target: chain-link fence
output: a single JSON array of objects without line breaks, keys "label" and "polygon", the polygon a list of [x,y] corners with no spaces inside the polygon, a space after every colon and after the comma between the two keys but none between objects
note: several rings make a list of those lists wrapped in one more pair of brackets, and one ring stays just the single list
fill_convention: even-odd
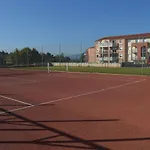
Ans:
[{"label": "chain-link fence", "polygon": [[47,45],[31,46],[26,47],[22,48],[17,48],[12,51],[7,52],[3,51],[0,52],[0,65],[3,66],[43,66],[47,64],[47,62],[51,63],[55,63],[76,62],[85,62],[85,57],[86,47],[84,47],[82,43],[78,43],[80,44],[51,44]]}]

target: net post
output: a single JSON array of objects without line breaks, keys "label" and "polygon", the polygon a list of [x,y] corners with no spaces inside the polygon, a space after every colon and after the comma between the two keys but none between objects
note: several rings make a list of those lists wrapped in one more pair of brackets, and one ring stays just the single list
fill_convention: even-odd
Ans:
[{"label": "net post", "polygon": [[48,74],[50,71],[50,66],[48,62],[47,64]]},{"label": "net post", "polygon": [[68,63],[66,63],[66,72],[68,72]]}]

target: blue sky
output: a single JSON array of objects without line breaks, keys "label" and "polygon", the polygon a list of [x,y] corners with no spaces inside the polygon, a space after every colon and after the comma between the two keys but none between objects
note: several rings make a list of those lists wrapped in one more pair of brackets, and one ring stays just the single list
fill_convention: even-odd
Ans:
[{"label": "blue sky", "polygon": [[115,35],[141,33],[150,32],[150,1],[148,0],[83,0],[0,0],[0,49],[11,51],[17,47],[21,48],[26,46],[37,47],[40,51],[43,44],[44,51],[49,51],[53,53],[58,53],[58,44],[61,43],[62,47],[62,51],[69,54],[78,53],[80,52],[80,46],[82,40],[82,49],[83,51],[90,46],[93,46],[95,40],[104,36]]}]

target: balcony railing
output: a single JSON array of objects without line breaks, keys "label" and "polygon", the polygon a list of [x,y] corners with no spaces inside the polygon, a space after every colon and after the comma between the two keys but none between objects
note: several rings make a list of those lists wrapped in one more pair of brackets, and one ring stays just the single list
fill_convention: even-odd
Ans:
[{"label": "balcony railing", "polygon": [[108,42],[109,43],[106,42],[104,43],[100,43],[99,46],[101,48],[109,48],[107,47],[114,48],[118,48],[119,46],[119,44],[118,43],[114,43]]},{"label": "balcony railing", "polygon": [[102,58],[101,56],[100,60],[103,61],[108,61],[108,60],[112,61],[113,60],[112,57],[104,57]]},{"label": "balcony railing", "polygon": [[106,42],[104,43],[100,43],[99,46],[102,47],[112,47],[114,45],[112,43],[108,42],[109,43]]}]

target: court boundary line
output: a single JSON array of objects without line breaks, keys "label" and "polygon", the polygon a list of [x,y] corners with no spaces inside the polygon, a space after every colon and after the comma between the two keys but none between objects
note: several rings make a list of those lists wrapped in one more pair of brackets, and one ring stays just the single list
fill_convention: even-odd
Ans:
[{"label": "court boundary line", "polygon": [[[102,75],[100,74],[104,75],[117,76],[126,76],[139,77],[147,77],[147,75],[143,75],[129,74],[117,74],[113,73],[115,74],[111,73],[107,73],[93,72],[75,72],[67,71],[69,72],[64,71],[52,70],[49,72],[58,72],[62,73],[60,72],[64,73],[68,73],[81,74],[95,74]],[[40,71],[40,70],[39,69],[39,71]]]},{"label": "court boundary line", "polygon": [[[90,77],[78,76],[73,74],[72,76],[71,73],[68,77],[67,74],[63,76],[59,75],[52,75],[56,77],[61,77],[76,78],[84,78],[88,79],[89,77],[89,79],[93,78],[91,79],[104,80],[110,80],[114,79],[118,81],[122,81],[127,82],[132,81],[137,79],[135,78],[127,78],[123,76],[118,78],[114,78],[113,76],[107,76],[109,77],[103,76],[95,77],[91,76],[93,77],[88,76]],[[3,77],[1,78],[0,76],[0,80],[4,79],[8,79],[6,78],[14,80],[18,80],[19,82],[14,85],[25,84],[39,83],[45,81],[48,81],[46,80],[50,78],[39,80],[30,80],[22,78],[7,77]],[[49,73],[48,76],[44,74],[45,75],[40,75],[38,76],[45,77],[49,77]],[[91,75],[93,74],[88,74]]]},{"label": "court boundary line", "polygon": [[[44,105],[58,102],[63,101],[65,101],[71,99],[85,96],[94,94],[99,93],[106,91],[107,91],[119,88],[124,87],[135,84],[146,81],[146,79],[141,79],[143,80],[139,80],[132,82],[126,83],[114,86],[109,87],[104,89],[97,90],[85,93],[80,94],[67,97],[57,99],[46,102],[40,103],[35,105],[31,104],[30,105],[30,106],[23,107],[15,109],[8,110],[11,112],[19,111],[20,110],[24,110],[30,108],[37,107],[35,106],[40,106]],[[4,112],[0,112],[0,116],[2,114],[6,114]]]},{"label": "court boundary line", "polygon": [[[90,77],[81,76],[71,75],[67,76],[55,75],[53,76],[59,77],[63,77],[76,78],[82,78],[89,79],[87,78],[91,79],[92,78],[92,79],[103,80],[103,79],[110,80],[114,79],[118,81],[127,81],[138,80],[135,78],[129,78],[123,77],[115,78],[111,76],[107,77],[106,76],[102,77],[101,76],[99,77],[91,77],[89,76]],[[42,76],[46,76],[44,75],[39,75]]]},{"label": "court boundary line", "polygon": [[[64,71],[54,70],[50,70],[50,73],[53,72],[68,73],[72,73],[77,74],[75,73],[80,74],[97,74],[101,75],[99,74],[114,76],[125,76],[140,77],[146,77],[149,75],[143,75],[129,74],[117,74],[113,73],[115,74],[111,73],[107,73],[93,72],[75,72],[67,71],[69,72]],[[46,72],[48,75],[47,70],[43,70],[35,69],[36,70],[28,69],[21,69],[9,68],[13,70],[17,70],[32,71],[40,71],[38,72],[42,71],[40,72]]]},{"label": "court boundary line", "polygon": [[114,86],[113,86],[106,88],[105,88],[98,90],[91,91],[89,92],[76,95],[67,97],[54,100],[46,102],[41,103],[38,105],[44,105],[57,102],[66,100],[80,97],[94,94],[103,92],[104,91],[108,91],[109,90],[118,88],[133,84],[135,84],[146,80],[144,79],[142,80],[140,80],[132,82],[127,83]]},{"label": "court boundary line", "polygon": [[[37,80],[39,81],[35,80],[30,80],[22,78],[7,77],[5,78],[7,78],[19,80],[21,81],[21,79],[23,83],[38,83],[44,81],[48,80],[47,79]],[[72,76],[71,74],[72,72],[69,73],[69,76],[67,76],[67,72],[60,72],[62,73],[66,73],[64,76],[58,75],[53,74],[53,76],[58,77],[62,77],[77,78],[85,78],[84,76],[78,76],[75,74],[79,74],[79,75],[81,74],[77,72],[77,73],[75,72]],[[104,76],[94,77],[85,77],[87,78],[85,79],[91,78],[101,80],[105,79],[108,80],[106,79],[111,80],[115,77],[110,75],[108,77]],[[134,77],[130,78],[126,78],[126,76],[121,76],[115,80],[120,81],[128,81],[137,80],[135,77],[133,78]],[[38,76],[44,77],[48,77],[51,75],[49,74],[43,74]],[[93,73],[89,74],[91,73],[87,74],[88,75],[95,75],[93,74],[98,75],[102,75],[98,73],[98,74]],[[34,70],[37,71],[39,70]],[[21,68],[20,70],[22,70]]]},{"label": "court boundary line", "polygon": [[8,100],[17,102],[23,104],[31,106],[33,106],[33,104],[19,100],[9,97],[1,95],[0,94],[0,98],[3,98]]}]

